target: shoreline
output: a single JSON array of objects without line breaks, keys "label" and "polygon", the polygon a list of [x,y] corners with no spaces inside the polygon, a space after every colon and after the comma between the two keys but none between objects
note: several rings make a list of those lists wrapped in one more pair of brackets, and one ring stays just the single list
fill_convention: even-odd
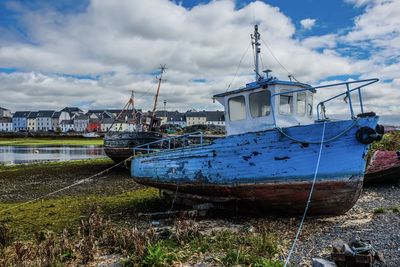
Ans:
[{"label": "shoreline", "polygon": [[0,137],[0,146],[58,146],[85,146],[92,145],[103,146],[103,138],[97,138],[71,137],[67,138],[63,137],[55,137],[57,138],[49,137],[24,137],[10,138]]}]

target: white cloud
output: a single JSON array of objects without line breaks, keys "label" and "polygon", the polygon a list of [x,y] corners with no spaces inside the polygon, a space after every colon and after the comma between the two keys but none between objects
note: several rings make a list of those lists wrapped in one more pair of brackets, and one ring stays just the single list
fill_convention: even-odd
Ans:
[{"label": "white cloud", "polygon": [[[19,11],[30,41],[19,40],[9,35],[0,35],[0,67],[23,69],[22,73],[0,74],[0,105],[13,109],[59,109],[67,105],[82,105],[86,108],[119,107],[126,101],[130,89],[137,91],[137,106],[148,110],[152,104],[151,93],[155,92],[155,82],[153,73],[160,63],[167,63],[166,82],[162,85],[160,101],[167,99],[167,108],[185,110],[193,107],[199,109],[221,109],[221,105],[212,103],[211,98],[214,93],[224,92],[232,79],[240,59],[249,43],[249,37],[254,21],[258,22],[263,41],[267,42],[277,59],[301,81],[316,83],[328,76],[335,76],[353,74],[382,76],[388,79],[398,78],[399,63],[387,63],[393,56],[392,51],[397,51],[398,38],[388,38],[391,34],[384,29],[381,35],[377,25],[368,34],[369,26],[366,21],[371,14],[384,14],[390,10],[378,10],[388,3],[369,4],[365,13],[356,20],[353,30],[344,37],[334,33],[321,36],[314,36],[301,40],[295,38],[296,28],[291,19],[278,9],[260,1],[238,8],[233,1],[214,1],[188,9],[168,0],[135,1],[92,0],[85,11],[75,14],[63,14],[47,8],[32,11],[20,6],[15,6]],[[374,52],[370,58],[361,60],[351,56],[342,56],[336,49],[338,43],[351,43],[359,47],[368,42],[375,47],[385,48],[379,54]],[[252,52],[248,51],[231,89],[253,80]],[[287,74],[262,45],[263,67],[273,69],[275,76],[285,79]],[[88,75],[99,77],[96,81],[68,77],[59,74]],[[315,19],[306,19],[301,22],[305,29],[315,26]],[[394,17],[384,21],[396,32],[396,22]],[[390,112],[382,104],[377,111]],[[192,82],[198,79],[205,79],[204,83]]]},{"label": "white cloud", "polygon": [[315,26],[316,20],[316,19],[307,18],[302,20],[301,19],[300,23],[305,30],[309,30]]},{"label": "white cloud", "polygon": [[306,38],[302,40],[302,44],[307,47],[311,49],[324,48],[324,49],[329,48],[334,48],[336,45],[338,36],[335,34],[326,34],[328,35],[317,36],[313,36]]}]

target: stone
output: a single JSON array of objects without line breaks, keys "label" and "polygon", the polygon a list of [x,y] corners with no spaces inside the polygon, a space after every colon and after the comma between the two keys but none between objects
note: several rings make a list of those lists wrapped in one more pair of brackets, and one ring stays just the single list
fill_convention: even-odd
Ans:
[{"label": "stone", "polygon": [[337,267],[337,266],[334,262],[319,258],[313,258],[312,261],[312,267]]}]

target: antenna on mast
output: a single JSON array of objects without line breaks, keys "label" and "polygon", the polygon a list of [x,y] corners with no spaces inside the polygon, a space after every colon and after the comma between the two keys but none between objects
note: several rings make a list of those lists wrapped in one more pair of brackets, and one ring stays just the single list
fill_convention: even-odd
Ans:
[{"label": "antenna on mast", "polygon": [[257,81],[263,78],[262,77],[259,73],[259,55],[261,51],[260,46],[260,41],[259,43],[260,38],[260,34],[258,31],[258,26],[256,23],[254,26],[254,34],[251,34],[252,44],[254,48],[255,52],[255,75],[256,81]]}]

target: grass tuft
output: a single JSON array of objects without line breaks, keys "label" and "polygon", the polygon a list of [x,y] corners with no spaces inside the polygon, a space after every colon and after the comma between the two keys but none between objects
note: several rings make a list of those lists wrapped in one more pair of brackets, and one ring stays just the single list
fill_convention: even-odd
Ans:
[{"label": "grass tuft", "polygon": [[378,208],[377,208],[373,210],[373,214],[381,214],[386,213],[386,210],[382,207]]},{"label": "grass tuft", "polygon": [[253,232],[239,232],[227,230],[215,232],[210,235],[202,233],[198,230],[194,221],[177,220],[168,235],[158,229],[152,227],[139,230],[136,226],[123,227],[102,216],[102,212],[98,205],[91,205],[88,210],[88,214],[80,220],[79,224],[74,229],[75,235],[64,229],[60,235],[52,231],[40,230],[33,241],[16,241],[5,250],[5,256],[0,261],[0,265],[23,266],[45,266],[86,265],[91,263],[99,253],[112,254],[117,253],[123,255],[119,262],[120,266],[176,266],[184,263],[193,264],[200,262],[228,266],[237,265],[270,266],[282,266],[282,262],[278,260],[278,247],[276,238],[265,229],[259,228]]},{"label": "grass tuft", "polygon": [[396,213],[400,213],[400,206],[396,206],[392,207],[392,212]]}]

